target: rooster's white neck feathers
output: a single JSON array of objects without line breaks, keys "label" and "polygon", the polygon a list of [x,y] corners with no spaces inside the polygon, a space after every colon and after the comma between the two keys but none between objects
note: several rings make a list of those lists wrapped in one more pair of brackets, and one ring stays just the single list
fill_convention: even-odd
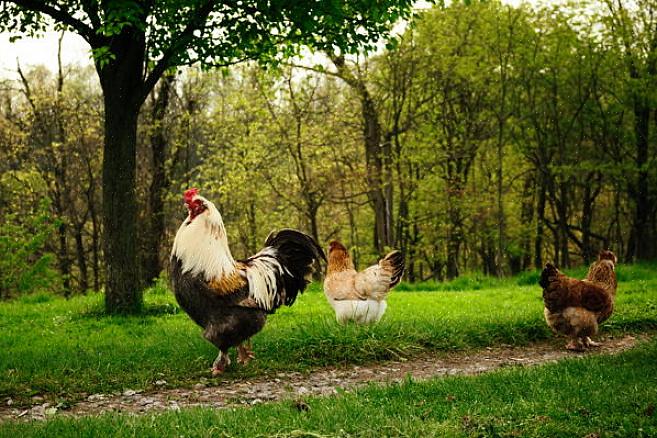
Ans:
[{"label": "rooster's white neck feathers", "polygon": [[[238,269],[229,248],[224,224],[221,215],[212,202],[198,196],[193,199],[202,199],[208,209],[191,220],[189,215],[178,230],[171,253],[182,262],[182,273],[202,276],[207,282],[233,274]],[[244,273],[248,282],[250,295],[263,309],[270,310],[275,306],[277,298],[277,277],[289,272],[277,258],[277,250],[272,247],[266,247],[250,259]]]},{"label": "rooster's white neck feathers", "polygon": [[182,272],[197,275],[203,274],[207,281],[220,277],[232,274],[236,268],[234,259],[230,251],[223,221],[220,213],[212,203],[197,195],[197,199],[202,199],[208,209],[191,220],[189,215],[178,230],[171,253],[182,262]]}]

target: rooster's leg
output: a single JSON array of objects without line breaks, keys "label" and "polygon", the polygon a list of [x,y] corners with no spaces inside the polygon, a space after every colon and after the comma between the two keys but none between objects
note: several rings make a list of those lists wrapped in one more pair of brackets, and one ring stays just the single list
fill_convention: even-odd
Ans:
[{"label": "rooster's leg", "polygon": [[246,365],[249,361],[255,357],[255,356],[251,348],[251,344],[250,339],[241,344],[237,347],[238,357],[238,362],[243,365]]},{"label": "rooster's leg", "polygon": [[584,345],[587,347],[600,347],[601,345],[601,343],[595,342],[589,337],[585,337],[584,340]]},{"label": "rooster's leg", "polygon": [[217,357],[213,363],[212,372],[213,376],[219,375],[225,371],[226,367],[230,365],[230,359],[227,350],[225,351],[220,350]]},{"label": "rooster's leg", "polygon": [[566,349],[573,351],[583,351],[584,349],[584,344],[580,338],[574,338],[566,345]]}]

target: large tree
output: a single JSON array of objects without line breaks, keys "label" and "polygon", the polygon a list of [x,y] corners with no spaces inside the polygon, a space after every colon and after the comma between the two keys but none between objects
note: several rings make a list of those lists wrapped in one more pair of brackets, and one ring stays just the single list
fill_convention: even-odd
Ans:
[{"label": "large tree", "polygon": [[176,66],[199,63],[209,66],[224,66],[249,59],[270,63],[295,53],[297,46],[306,45],[324,51],[352,52],[360,48],[368,48],[399,19],[410,13],[411,0],[302,1],[274,0],[215,1],[211,0],[170,1],[166,0],[73,0],[13,0],[0,3],[0,31],[10,31],[20,35],[36,35],[52,24],[80,34],[91,47],[104,98],[103,199],[106,309],[110,312],[128,312],[138,310],[142,304],[137,257],[135,183],[136,143],[138,114],[143,102],[165,71]]},{"label": "large tree", "polygon": [[626,72],[625,83],[614,85],[623,92],[623,101],[633,115],[633,126],[634,146],[621,151],[628,170],[622,177],[626,182],[628,196],[632,206],[632,224],[626,254],[626,260],[657,259],[657,199],[655,162],[657,155],[655,142],[654,124],[656,120],[657,102],[655,98],[657,73],[657,5],[654,1],[640,0],[636,2],[604,0],[608,13],[604,22],[607,27],[607,38],[619,57],[618,67],[624,66]]}]

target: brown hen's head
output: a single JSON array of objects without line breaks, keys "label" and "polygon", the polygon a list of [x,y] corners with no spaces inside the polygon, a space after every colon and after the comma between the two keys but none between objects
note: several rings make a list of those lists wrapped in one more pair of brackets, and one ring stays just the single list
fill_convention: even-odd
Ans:
[{"label": "brown hen's head", "polygon": [[337,240],[336,240],[329,242],[329,254],[333,251],[341,251],[346,252],[347,248]]},{"label": "brown hen's head", "polygon": [[613,252],[609,250],[601,250],[598,256],[598,261],[605,260],[610,260],[614,265],[617,264],[617,258]]},{"label": "brown hen's head", "polygon": [[332,272],[335,271],[340,271],[348,269],[353,269],[353,265],[348,251],[346,247],[343,244],[336,240],[330,242],[328,252],[328,270]]}]

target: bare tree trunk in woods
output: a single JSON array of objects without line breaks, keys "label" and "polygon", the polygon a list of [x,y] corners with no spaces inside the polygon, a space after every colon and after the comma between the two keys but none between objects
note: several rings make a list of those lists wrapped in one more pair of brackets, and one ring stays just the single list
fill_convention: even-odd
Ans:
[{"label": "bare tree trunk in woods", "polygon": [[367,179],[369,189],[368,196],[373,207],[375,216],[374,243],[378,252],[382,253],[386,246],[391,246],[390,231],[390,206],[386,198],[387,188],[384,189],[384,184],[390,185],[390,181],[384,182],[384,176],[381,141],[381,128],[378,121],[378,116],[374,104],[365,88],[361,96],[362,113],[364,124],[364,136],[366,157]]},{"label": "bare tree trunk in woods", "polygon": [[89,207],[89,214],[92,224],[92,230],[91,234],[92,242],[92,266],[94,291],[100,291],[101,278],[100,257],[100,222],[98,217],[98,213],[96,209],[96,201],[95,197],[96,189],[93,171],[92,169],[91,162],[87,161],[87,170],[89,181],[89,185],[86,196],[87,198],[87,204]]},{"label": "bare tree trunk in woods", "polygon": [[601,188],[600,182],[601,174],[592,172],[587,175],[586,183],[583,189],[582,217],[581,221],[582,241],[582,254],[586,265],[590,264],[596,257],[597,251],[593,246],[591,241],[592,233],[592,226],[594,210],[593,209],[595,200],[600,192]]},{"label": "bare tree trunk in woods", "polygon": [[446,274],[448,281],[459,276],[459,260],[461,247],[463,240],[463,217],[461,207],[463,192],[460,183],[453,182],[448,188],[448,213],[449,219],[447,241],[447,253]]},{"label": "bare tree trunk in woods", "polygon": [[71,285],[70,281],[71,273],[71,262],[68,256],[67,233],[65,221],[63,221],[58,227],[59,249],[58,253],[59,269],[62,278],[65,297],[69,297],[71,293]]},{"label": "bare tree trunk in woods", "polygon": [[643,96],[635,96],[634,108],[636,144],[635,169],[637,169],[636,176],[629,182],[628,193],[633,203],[633,210],[632,227],[628,243],[626,256],[626,260],[645,260],[657,258],[657,238],[654,234],[654,224],[650,224],[654,206],[651,203],[648,168],[649,157],[648,151],[650,112]]},{"label": "bare tree trunk in woods", "polygon": [[[525,180],[524,185],[521,212],[521,224],[532,224],[534,213],[534,199],[533,194],[534,190],[535,178],[529,175]],[[528,231],[523,234],[521,246],[522,248],[522,260],[517,269],[512,269],[512,274],[516,274],[523,270],[530,268],[532,251],[531,246],[531,236]]]},{"label": "bare tree trunk in woods", "polygon": [[392,191],[392,154],[390,142],[382,142],[382,131],[376,106],[364,81],[351,73],[345,64],[343,57],[333,57],[332,60],[338,71],[338,76],[355,90],[360,100],[363,123],[363,133],[365,149],[368,190],[368,198],[374,211],[375,222],[373,233],[374,245],[378,253],[382,253],[387,247],[393,246]]},{"label": "bare tree trunk in woods", "polygon": [[[58,48],[57,55],[58,67],[55,109],[56,111],[55,122],[57,126],[56,131],[56,141],[61,144],[65,142],[65,132],[61,118],[60,107],[60,101],[63,89],[64,77],[61,58],[62,44],[64,32],[61,32],[58,41]],[[68,252],[66,223],[63,221],[58,230],[60,242],[60,269],[62,273],[64,292],[65,296],[69,297],[71,293],[71,261]],[[65,214],[65,206],[63,205],[66,201],[61,198],[65,196],[62,190],[66,181],[67,157],[65,153],[61,158],[61,163],[57,163],[57,157],[53,155],[53,160],[55,164],[55,206],[59,217],[63,219]]]},{"label": "bare tree trunk in woods", "polygon": [[76,251],[78,263],[80,274],[79,289],[82,293],[86,293],[89,288],[89,283],[87,263],[85,251],[83,241],[83,231],[84,223],[86,223],[86,218],[82,224],[78,224],[75,229],[75,235],[74,235],[76,246]]},{"label": "bare tree trunk in woods", "polygon": [[148,204],[149,218],[144,231],[145,238],[144,251],[142,257],[143,284],[151,285],[160,274],[163,268],[160,252],[164,235],[166,230],[164,206],[164,197],[169,185],[165,166],[167,154],[167,139],[165,135],[163,123],[169,103],[169,96],[175,80],[174,75],[165,75],[161,80],[157,96],[152,109],[152,122],[154,126],[154,131],[150,138],[152,153],[152,178],[148,194]]},{"label": "bare tree trunk in woods", "polygon": [[561,255],[560,267],[565,268],[570,267],[569,248],[569,237],[568,233],[569,229],[568,224],[568,203],[567,205],[568,193],[567,188],[565,183],[559,184],[560,199],[556,201],[558,220],[559,248]]},{"label": "bare tree trunk in woods", "polygon": [[538,195],[536,211],[537,215],[536,231],[534,245],[534,267],[538,269],[543,269],[543,237],[545,220],[546,190],[545,176],[541,170],[538,170],[538,180],[537,189]]},{"label": "bare tree trunk in woods", "polygon": [[250,230],[247,248],[250,254],[258,251],[257,232],[257,221],[256,206],[255,199],[251,199],[249,202],[248,208],[249,228]]},{"label": "bare tree trunk in woods", "polygon": [[[498,240],[497,244],[498,248],[496,266],[496,275],[500,276],[504,273],[503,262],[506,252],[506,220],[504,208],[503,191],[503,169],[504,147],[504,134],[505,120],[499,118],[498,123],[497,154],[497,201],[498,231]],[[502,102],[506,101],[505,92],[502,95]],[[506,91],[506,86],[502,89]]]}]

